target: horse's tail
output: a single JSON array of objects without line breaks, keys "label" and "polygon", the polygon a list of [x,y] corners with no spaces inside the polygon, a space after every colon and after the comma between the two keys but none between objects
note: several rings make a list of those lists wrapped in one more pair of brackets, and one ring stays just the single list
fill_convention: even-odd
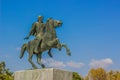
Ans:
[{"label": "horse's tail", "polygon": [[26,42],[24,45],[23,43],[23,47],[22,45],[21,49],[20,60],[22,58],[26,50],[27,46]]}]

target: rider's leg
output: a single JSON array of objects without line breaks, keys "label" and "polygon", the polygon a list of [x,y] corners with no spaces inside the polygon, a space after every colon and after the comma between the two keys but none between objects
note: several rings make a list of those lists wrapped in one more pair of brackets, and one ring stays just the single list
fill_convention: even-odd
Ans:
[{"label": "rider's leg", "polygon": [[41,40],[42,39],[36,39],[37,41],[35,48],[35,53],[38,53],[40,51],[38,50]]}]

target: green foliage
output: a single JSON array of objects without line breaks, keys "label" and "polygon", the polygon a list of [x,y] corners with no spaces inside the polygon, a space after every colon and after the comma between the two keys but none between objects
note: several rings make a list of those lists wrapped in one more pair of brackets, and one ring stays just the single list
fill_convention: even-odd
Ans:
[{"label": "green foliage", "polygon": [[73,73],[73,79],[71,80],[84,80],[82,78],[78,73],[74,72]]},{"label": "green foliage", "polygon": [[0,80],[13,80],[13,75],[12,77],[13,73],[11,72],[10,72],[8,68],[5,68],[5,62],[0,62]]}]

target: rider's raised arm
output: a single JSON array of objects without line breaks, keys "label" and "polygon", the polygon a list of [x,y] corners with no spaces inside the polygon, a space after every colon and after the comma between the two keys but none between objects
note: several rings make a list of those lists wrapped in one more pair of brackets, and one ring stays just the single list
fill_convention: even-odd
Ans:
[{"label": "rider's raised arm", "polygon": [[35,34],[36,30],[36,25],[37,24],[33,23],[30,31],[28,35],[29,36],[27,36],[23,39],[29,39],[30,36]]}]

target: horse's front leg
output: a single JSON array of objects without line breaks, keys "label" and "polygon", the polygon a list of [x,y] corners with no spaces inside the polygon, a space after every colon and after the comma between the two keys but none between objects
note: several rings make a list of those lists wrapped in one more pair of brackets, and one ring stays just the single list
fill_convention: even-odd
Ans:
[{"label": "horse's front leg", "polygon": [[41,54],[43,53],[39,53],[38,55],[37,53],[37,62],[40,66],[41,65],[42,68],[45,68],[45,66],[46,65],[42,64],[41,59],[42,55]]},{"label": "horse's front leg", "polygon": [[53,57],[51,51],[51,47],[48,51],[48,55],[51,57]]},{"label": "horse's front leg", "polygon": [[67,55],[71,56],[71,53],[69,48],[68,48],[66,44],[60,44],[62,49],[63,46],[66,50]]}]

